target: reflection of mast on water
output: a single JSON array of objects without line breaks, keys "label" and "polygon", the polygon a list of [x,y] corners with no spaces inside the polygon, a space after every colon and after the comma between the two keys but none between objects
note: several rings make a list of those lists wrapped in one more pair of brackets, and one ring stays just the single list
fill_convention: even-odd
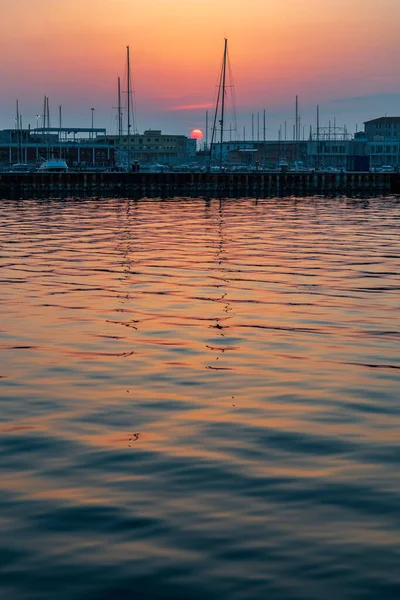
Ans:
[{"label": "reflection of mast on water", "polygon": [[[138,226],[136,219],[136,213],[138,209],[137,202],[124,201],[118,204],[116,215],[120,226],[119,231],[118,242],[115,249],[120,256],[120,263],[123,273],[119,280],[125,288],[120,290],[117,295],[118,301],[121,306],[115,309],[116,312],[122,313],[126,312],[131,313],[134,312],[128,307],[130,303],[131,299],[130,291],[134,285],[132,268],[135,261],[131,258],[135,253],[135,237],[134,233]],[[108,320],[108,322],[123,326],[137,331],[141,319],[134,319],[130,318],[122,320]],[[132,205],[135,210],[132,220],[131,209]]]},{"label": "reflection of mast on water", "polygon": [[[216,224],[218,228],[218,233],[219,239],[216,254],[214,258],[214,265],[212,268],[213,271],[221,271],[223,276],[221,278],[224,284],[218,283],[214,287],[218,289],[222,287],[225,284],[229,284],[231,282],[225,276],[224,255],[225,251],[223,204],[223,200],[219,199],[219,214],[218,225]],[[221,321],[225,321],[232,318],[231,316],[224,316],[226,317],[217,316],[215,319],[215,325],[210,325],[210,328],[216,329],[221,337],[225,337],[225,330],[230,327],[226,325],[221,325]],[[224,304],[223,312],[227,315],[231,310],[230,302],[226,298],[229,291],[225,291],[221,296],[211,300],[219,304]],[[221,355],[231,348],[225,344],[224,346],[206,345],[206,347],[213,351],[219,352]],[[209,365],[205,368],[215,370],[231,370],[230,367],[214,366]],[[215,359],[219,360],[220,356]]]}]

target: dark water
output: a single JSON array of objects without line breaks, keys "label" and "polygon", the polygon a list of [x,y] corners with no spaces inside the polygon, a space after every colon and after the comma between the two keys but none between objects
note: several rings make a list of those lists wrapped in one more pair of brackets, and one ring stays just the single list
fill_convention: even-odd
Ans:
[{"label": "dark water", "polygon": [[283,599],[400,599],[400,420],[399,379],[400,201],[388,198],[365,201],[340,199],[228,200],[147,200],[29,201],[0,203],[0,596],[2,600],[216,599],[223,600]]}]

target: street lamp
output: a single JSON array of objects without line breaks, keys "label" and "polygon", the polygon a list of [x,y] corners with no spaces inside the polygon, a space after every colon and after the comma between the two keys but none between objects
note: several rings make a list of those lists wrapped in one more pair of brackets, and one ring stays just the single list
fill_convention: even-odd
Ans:
[{"label": "street lamp", "polygon": [[39,127],[39,124],[40,116],[38,113],[36,116],[36,125],[37,125],[36,129],[40,128]]}]

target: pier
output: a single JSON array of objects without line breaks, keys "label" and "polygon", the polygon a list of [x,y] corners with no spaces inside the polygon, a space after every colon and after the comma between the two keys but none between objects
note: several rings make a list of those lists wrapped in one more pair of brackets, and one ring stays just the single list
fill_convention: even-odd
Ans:
[{"label": "pier", "polygon": [[160,173],[121,173],[105,172],[87,173],[83,172],[55,173],[35,173],[0,173],[0,198],[11,199],[66,197],[173,197],[177,196],[194,197],[255,197],[260,198],[293,196],[302,197],[318,195],[329,196],[369,197],[400,194],[400,173],[344,172],[286,172],[213,173],[201,172],[177,173],[168,172]]}]

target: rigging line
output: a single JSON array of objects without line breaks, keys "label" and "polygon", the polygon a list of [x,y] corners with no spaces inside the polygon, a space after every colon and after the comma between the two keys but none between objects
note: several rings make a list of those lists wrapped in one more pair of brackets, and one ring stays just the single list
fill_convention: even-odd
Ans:
[{"label": "rigging line", "polygon": [[211,159],[212,153],[212,149],[213,147],[216,130],[216,125],[218,114],[219,105],[222,85],[223,73],[223,68],[224,60],[222,60],[221,71],[220,69],[219,79],[218,90],[216,102],[216,106],[214,115],[212,133],[211,141],[210,146],[210,151],[209,155]]},{"label": "rigging line", "polygon": [[229,52],[229,50],[227,54],[228,60],[228,69],[229,79],[231,83],[231,86],[229,86],[231,89],[232,111],[233,109],[234,130],[236,134],[236,142],[237,140],[237,123],[236,102],[235,87],[233,75],[232,71],[230,57]]},{"label": "rigging line", "polygon": [[225,87],[226,81],[226,70],[227,48],[227,39],[225,39],[224,44],[224,57],[223,61],[222,82],[222,92],[221,113],[221,117],[220,121],[221,125],[220,138],[220,168],[222,167],[223,149],[223,139],[224,127],[225,109],[226,91]]}]

